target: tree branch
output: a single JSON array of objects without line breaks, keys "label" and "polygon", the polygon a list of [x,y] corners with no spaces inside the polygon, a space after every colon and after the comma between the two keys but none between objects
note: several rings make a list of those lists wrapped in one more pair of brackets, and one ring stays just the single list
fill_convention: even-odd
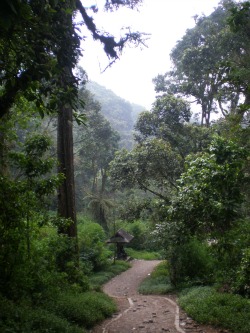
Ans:
[{"label": "tree branch", "polygon": [[[135,32],[133,33],[129,31],[126,35],[117,42],[115,40],[114,36],[108,35],[100,34],[94,22],[92,17],[88,16],[88,15],[80,0],[76,0],[76,7],[80,12],[85,23],[88,29],[92,34],[93,38],[100,41],[104,46],[104,50],[107,55],[111,58],[116,60],[119,57],[117,53],[117,48],[121,52],[124,46],[127,42],[131,42],[137,45],[142,45],[146,47],[145,40],[146,38],[142,39],[142,35],[149,35],[144,33]],[[113,1],[112,4],[118,5],[118,3],[125,5],[124,1]]]},{"label": "tree branch", "polygon": [[168,202],[170,201],[164,196],[160,193],[158,192],[156,192],[152,190],[143,184],[139,181],[137,179],[137,181],[139,185],[143,190],[148,191],[153,194],[159,197],[165,201]]}]

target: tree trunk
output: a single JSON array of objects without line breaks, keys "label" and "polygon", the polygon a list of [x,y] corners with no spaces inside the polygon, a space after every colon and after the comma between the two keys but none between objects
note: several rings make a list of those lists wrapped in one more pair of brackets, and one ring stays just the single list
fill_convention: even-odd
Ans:
[{"label": "tree trunk", "polygon": [[58,66],[60,73],[58,77],[59,92],[57,97],[58,99],[58,135],[57,139],[58,163],[58,172],[64,175],[64,179],[58,190],[58,216],[69,220],[68,224],[63,224],[58,228],[58,232],[67,236],[67,246],[58,257],[58,264],[60,269],[67,273],[70,281],[76,282],[78,278],[79,262],[79,254],[77,236],[77,224],[76,217],[75,194],[74,168],[73,151],[73,110],[72,105],[76,102],[77,90],[75,78],[73,74],[73,70],[75,63],[76,49],[77,45],[74,44],[74,30],[72,20],[72,14],[68,11],[73,8],[71,1],[58,2],[59,7],[58,12],[60,21],[63,29],[58,36],[58,46],[57,56]]},{"label": "tree trunk", "polygon": [[65,218],[69,218],[73,221],[66,228],[62,227],[58,231],[71,237],[77,237],[76,215],[75,200],[75,188],[74,175],[73,152],[73,137],[72,124],[73,120],[72,113],[72,109],[69,105],[61,108],[59,112],[58,119],[58,136],[57,140],[58,158],[59,163],[58,172],[64,174],[65,178],[58,190],[58,215]]},{"label": "tree trunk", "polygon": [[74,31],[72,20],[73,20],[72,16],[69,12],[72,8],[72,2],[68,0],[59,3],[58,15],[63,29],[61,33],[58,37],[58,46],[57,56],[58,66],[60,73],[58,79],[59,91],[64,92],[58,96],[58,134],[57,141],[58,159],[59,165],[58,172],[64,174],[65,178],[58,190],[58,216],[68,219],[71,219],[71,223],[67,227],[63,226],[59,228],[59,232],[66,235],[71,238],[77,238],[76,212],[75,201],[74,163],[73,158],[73,112],[72,105],[74,104],[76,97],[76,81],[73,74],[74,62],[73,60],[75,56]]},{"label": "tree trunk", "polygon": [[[79,253],[77,235],[77,223],[76,219],[75,196],[74,168],[73,157],[73,150],[72,111],[72,107],[66,106],[61,108],[58,115],[58,135],[57,142],[58,160],[59,164],[58,168],[58,172],[64,174],[65,178],[58,190],[58,215],[63,218],[70,219],[70,223],[68,225],[59,227],[58,232],[67,236],[68,236],[67,248],[62,252],[59,255],[57,259],[58,266],[60,270],[68,273],[69,280],[72,282],[78,281],[79,259]],[[72,262],[74,269],[69,271],[67,263]]]}]

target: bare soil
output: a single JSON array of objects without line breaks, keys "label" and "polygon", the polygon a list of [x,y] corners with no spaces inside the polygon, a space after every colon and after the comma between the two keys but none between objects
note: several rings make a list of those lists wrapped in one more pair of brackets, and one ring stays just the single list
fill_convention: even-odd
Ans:
[{"label": "bare soil", "polygon": [[165,332],[174,333],[229,333],[227,330],[217,329],[210,326],[199,325],[185,314],[178,306],[176,302],[176,296],[171,294],[162,296],[154,295],[141,295],[136,291],[142,280],[145,279],[160,262],[157,260],[150,261],[138,260],[132,260],[132,267],[128,270],[117,276],[104,285],[103,291],[110,296],[115,299],[118,307],[118,312],[111,318],[107,319],[90,331],[92,333],[128,333],[132,332],[149,333],[161,333]]}]

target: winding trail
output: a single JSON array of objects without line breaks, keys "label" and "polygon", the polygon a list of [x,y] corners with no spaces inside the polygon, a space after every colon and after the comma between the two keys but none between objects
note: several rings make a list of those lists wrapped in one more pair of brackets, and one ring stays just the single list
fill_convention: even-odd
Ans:
[{"label": "winding trail", "polygon": [[175,301],[175,295],[160,296],[156,295],[141,295],[136,291],[142,280],[146,278],[161,261],[156,260],[150,261],[138,260],[134,260],[130,269],[117,276],[108,282],[103,288],[104,292],[116,300],[118,307],[118,312],[111,318],[107,319],[90,331],[92,333],[128,333],[132,332],[149,333],[161,333],[165,332],[174,333],[223,333],[227,331],[217,330],[211,327],[200,326],[186,316],[184,312],[180,310]]}]

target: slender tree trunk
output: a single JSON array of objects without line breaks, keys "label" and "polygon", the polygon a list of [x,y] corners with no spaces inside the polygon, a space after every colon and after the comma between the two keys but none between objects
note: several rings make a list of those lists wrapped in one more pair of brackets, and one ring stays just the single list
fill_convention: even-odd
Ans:
[{"label": "slender tree trunk", "polygon": [[101,173],[102,177],[101,182],[101,188],[100,192],[101,190],[101,195],[103,195],[106,187],[107,178],[108,178],[107,174],[106,169],[102,170],[104,169],[101,169]]}]

